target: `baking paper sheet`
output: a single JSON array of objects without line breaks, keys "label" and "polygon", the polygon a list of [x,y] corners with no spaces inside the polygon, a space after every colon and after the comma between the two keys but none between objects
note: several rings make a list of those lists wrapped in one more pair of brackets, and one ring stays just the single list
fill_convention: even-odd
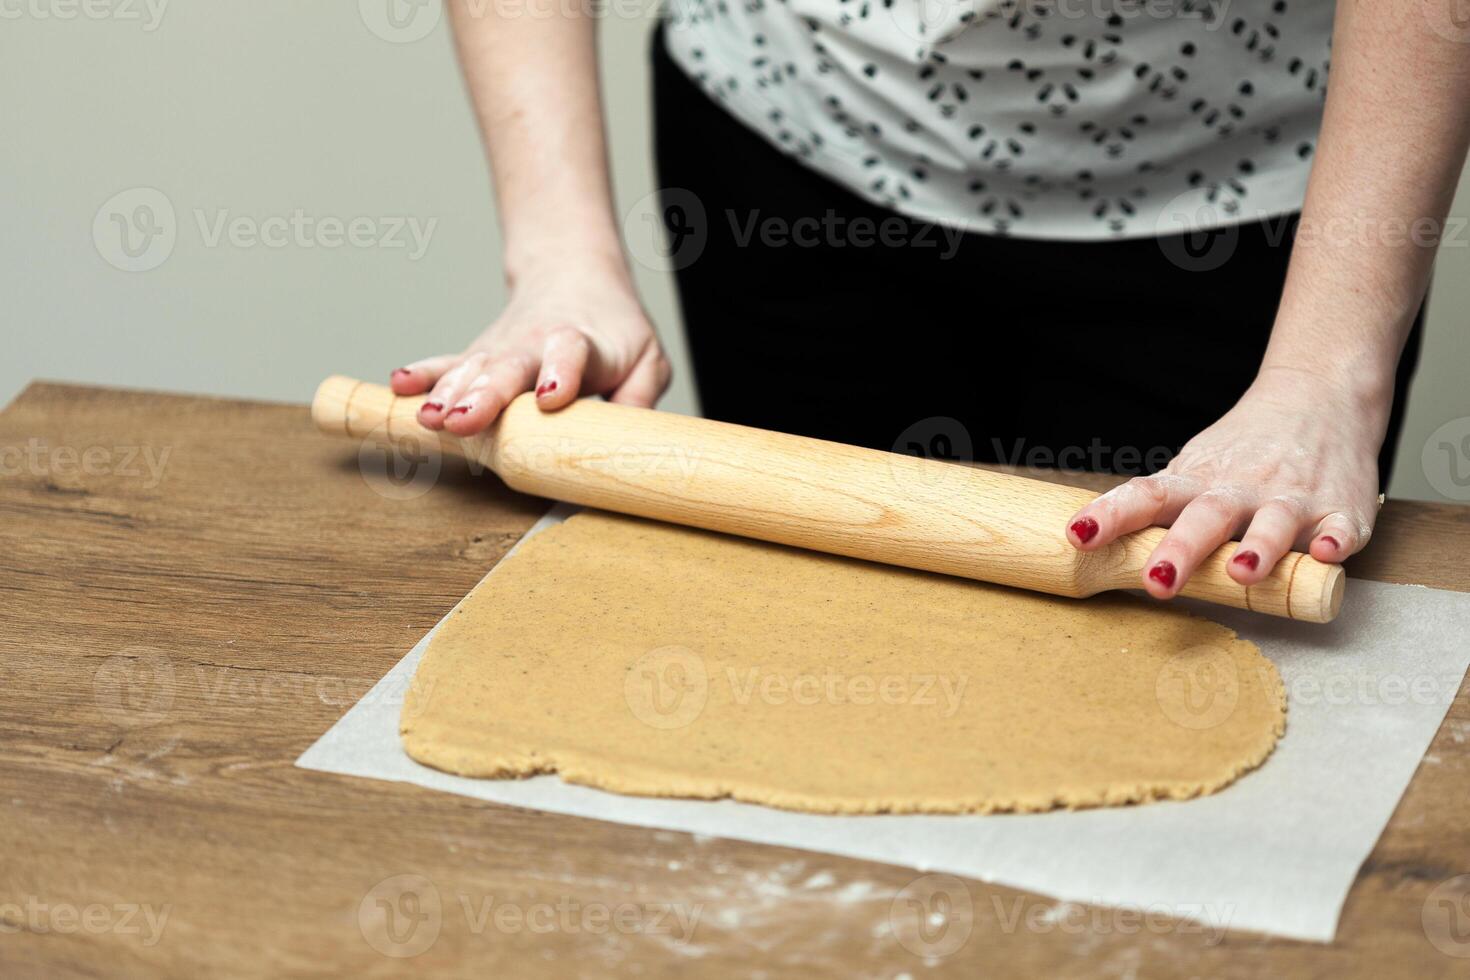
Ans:
[{"label": "baking paper sheet", "polygon": [[[303,768],[408,783],[505,804],[608,821],[793,847],[997,882],[1067,901],[1145,909],[1164,909],[1208,924],[1313,941],[1331,942],[1348,889],[1383,829],[1455,697],[1470,658],[1464,627],[1470,623],[1470,594],[1350,580],[1342,616],[1328,627],[1290,622],[1217,607],[1199,608],[1258,644],[1281,671],[1289,699],[1288,731],[1267,764],[1218,794],[1189,801],[1034,815],[944,816],[836,816],[797,814],[751,804],[628,797],[562,783],[557,776],[501,781],[456,777],[416,764],[402,751],[397,733],[401,702],[432,631],[296,763]],[[527,536],[574,512],[558,505]]]}]

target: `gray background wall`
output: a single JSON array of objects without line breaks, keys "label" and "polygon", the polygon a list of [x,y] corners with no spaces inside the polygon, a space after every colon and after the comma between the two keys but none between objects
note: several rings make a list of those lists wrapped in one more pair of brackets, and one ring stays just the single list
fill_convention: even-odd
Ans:
[{"label": "gray background wall", "polygon": [[[402,361],[461,348],[497,312],[504,295],[488,174],[450,48],[448,28],[435,0],[256,0],[241,4],[216,0],[27,0],[0,8],[0,404],[37,377],[305,402],[319,379],[333,371],[377,379]],[[1470,233],[1462,231],[1440,257],[1428,339],[1392,490],[1408,497],[1470,499],[1454,466],[1469,468],[1470,386],[1463,381],[1470,362]],[[655,185],[650,162],[646,53],[654,0],[621,0],[602,29],[603,65],[618,206],[630,214]],[[690,413],[695,406],[669,277],[649,264],[636,267],[643,298],[674,356],[677,380],[662,407]],[[139,256],[124,254],[111,212],[136,213],[138,204],[150,204],[160,234]],[[280,222],[299,212],[313,223],[302,237]],[[398,222],[416,223],[428,247],[417,245],[407,226],[392,235]],[[1463,183],[1455,215],[1470,215],[1470,194]],[[267,244],[250,236],[286,231],[285,243]],[[344,239],[356,219],[357,244]]]}]

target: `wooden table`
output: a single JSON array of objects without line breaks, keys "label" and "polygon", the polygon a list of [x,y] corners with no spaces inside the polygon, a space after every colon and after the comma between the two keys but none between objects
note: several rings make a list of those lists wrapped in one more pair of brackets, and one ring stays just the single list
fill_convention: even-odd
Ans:
[{"label": "wooden table", "polygon": [[[0,416],[0,678],[0,975],[384,975],[432,973],[484,977],[745,975],[924,976],[1468,976],[1470,961],[1441,953],[1420,923],[1426,899],[1439,883],[1470,871],[1470,697],[1464,689],[1347,901],[1337,942],[1325,947],[1231,932],[1218,942],[1189,923],[1125,920],[1106,910],[1079,910],[1057,921],[1051,900],[1001,887],[962,882],[973,912],[947,924],[965,939],[958,951],[926,961],[891,932],[918,875],[898,867],[506,808],[410,786],[296,770],[292,762],[425,633],[531,524],[545,506],[447,459],[431,487],[366,477],[354,447],[313,433],[305,408],[35,383]],[[1470,507],[1389,502],[1376,541],[1350,571],[1360,576],[1470,590]]]}]

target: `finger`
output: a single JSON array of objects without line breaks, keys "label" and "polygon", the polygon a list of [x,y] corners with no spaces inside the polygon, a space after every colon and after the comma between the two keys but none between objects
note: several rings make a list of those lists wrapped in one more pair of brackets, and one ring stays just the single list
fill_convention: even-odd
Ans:
[{"label": "finger", "polygon": [[1256,584],[1268,577],[1282,557],[1290,551],[1301,530],[1303,522],[1303,510],[1297,502],[1288,498],[1272,498],[1259,508],[1227,566],[1228,572],[1235,581],[1247,586]]},{"label": "finger", "polygon": [[443,355],[414,362],[395,370],[390,374],[390,386],[396,395],[406,396],[419,394],[429,389],[457,360],[458,355]]},{"label": "finger", "polygon": [[1228,491],[1215,490],[1199,495],[1184,508],[1153,552],[1143,572],[1144,588],[1156,598],[1169,598],[1177,594],[1202,561],[1230,538],[1242,523],[1248,511],[1247,501]]},{"label": "finger", "polygon": [[1323,562],[1340,563],[1363,547],[1371,534],[1371,525],[1357,522],[1341,511],[1329,514],[1320,521],[1312,532],[1309,550],[1312,557]]},{"label": "finger", "polygon": [[671,377],[671,367],[657,343],[649,343],[627,377],[608,399],[612,402],[651,408],[667,388]]},{"label": "finger", "polygon": [[573,401],[579,392],[590,352],[590,346],[585,335],[573,328],[561,328],[549,334],[543,348],[541,368],[536,381],[535,389],[538,406],[545,410],[558,409]]},{"label": "finger", "polygon": [[465,356],[455,365],[443,373],[433,386],[418,413],[419,422],[429,429],[441,429],[450,408],[454,406],[471,381],[480,374],[487,357],[480,352]]},{"label": "finger", "polygon": [[1151,525],[1171,523],[1197,493],[1197,481],[1178,476],[1159,474],[1153,476],[1137,477],[1100,496],[1079,510],[1068,523],[1068,541],[1081,550],[1095,550],[1124,535]]},{"label": "finger", "polygon": [[522,355],[512,355],[495,359],[486,365],[482,374],[474,379],[444,416],[444,429],[455,435],[468,436],[481,431],[493,422],[511,400],[529,389],[536,372],[536,365],[533,359]]}]

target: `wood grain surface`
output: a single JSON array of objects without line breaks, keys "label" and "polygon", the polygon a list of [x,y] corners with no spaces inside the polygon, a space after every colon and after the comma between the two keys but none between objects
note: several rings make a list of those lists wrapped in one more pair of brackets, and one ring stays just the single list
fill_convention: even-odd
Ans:
[{"label": "wood grain surface", "polygon": [[[952,882],[881,864],[524,811],[402,785],[296,770],[291,763],[424,634],[544,510],[454,458],[383,478],[384,456],[315,434],[305,408],[35,383],[0,418],[0,976],[385,976],[431,974],[480,977],[867,976],[1467,976],[1470,910],[1453,935],[1438,926],[1443,883],[1470,872],[1470,694],[1464,689],[1349,896],[1336,943],[1323,947],[1079,907],[976,881]],[[1349,567],[1353,575],[1470,591],[1470,507],[1389,502],[1373,545]],[[964,906],[928,936],[910,929],[910,900],[938,889]]]}]

